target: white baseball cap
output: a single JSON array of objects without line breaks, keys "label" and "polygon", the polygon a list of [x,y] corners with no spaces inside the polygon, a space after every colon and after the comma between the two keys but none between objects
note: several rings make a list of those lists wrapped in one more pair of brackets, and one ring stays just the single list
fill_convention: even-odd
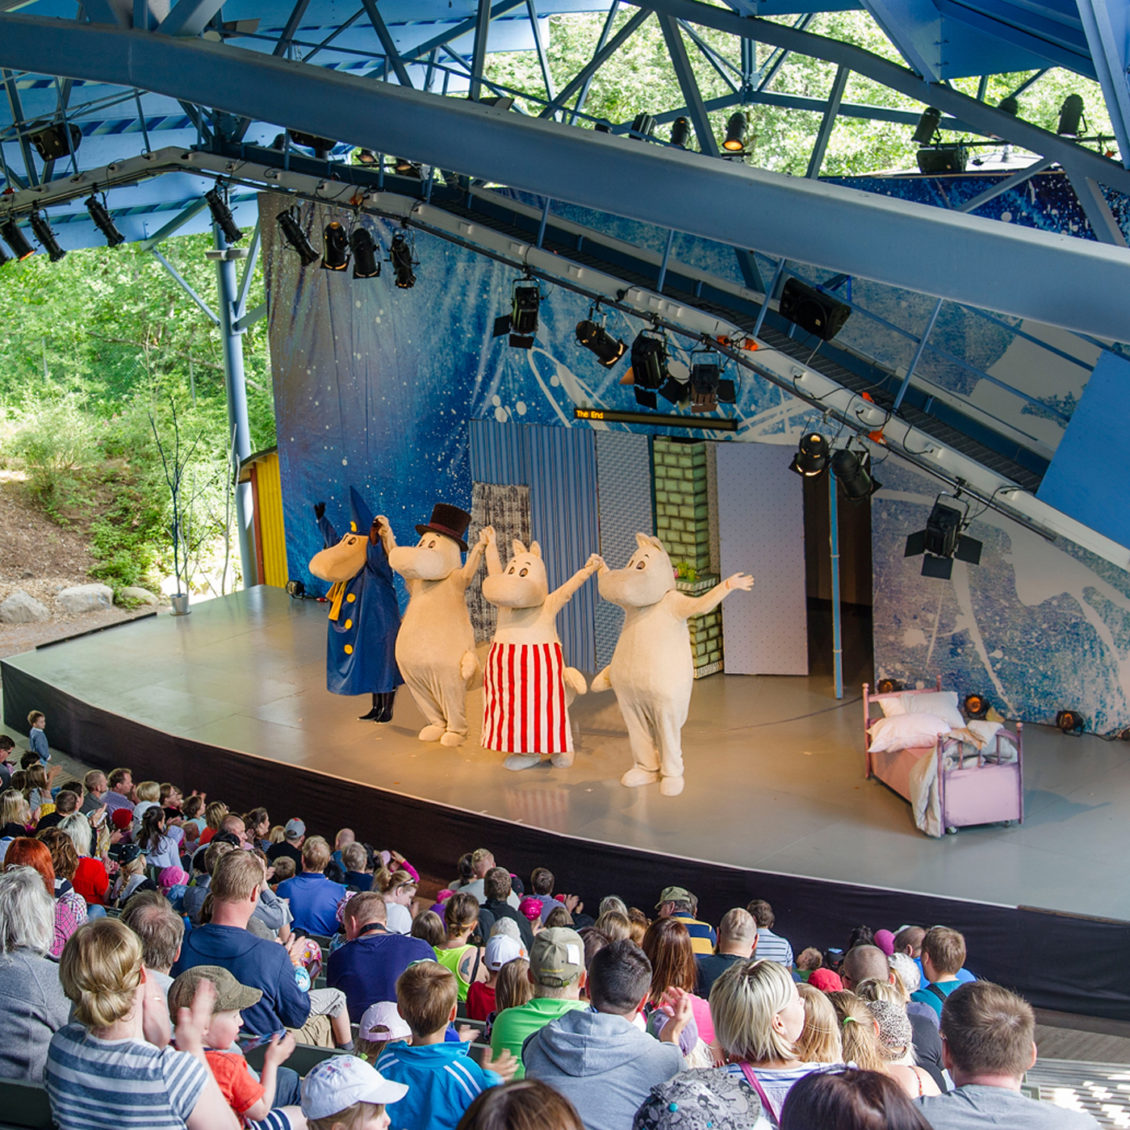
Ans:
[{"label": "white baseball cap", "polygon": [[398,1102],[408,1091],[407,1085],[386,1079],[373,1067],[358,1057],[349,1055],[334,1055],[317,1064],[306,1076],[301,1086],[301,1110],[308,1119],[322,1119],[341,1112],[360,1102],[387,1104]]},{"label": "white baseball cap", "polygon": [[404,1039],[411,1037],[411,1029],[399,1014],[396,1001],[380,1001],[369,1006],[362,1016],[359,1025],[359,1035],[363,1039],[375,1042]]},{"label": "white baseball cap", "polygon": [[485,962],[489,970],[494,971],[500,970],[502,966],[518,958],[525,956],[524,950],[520,942],[505,934],[495,934],[488,939],[485,954]]}]

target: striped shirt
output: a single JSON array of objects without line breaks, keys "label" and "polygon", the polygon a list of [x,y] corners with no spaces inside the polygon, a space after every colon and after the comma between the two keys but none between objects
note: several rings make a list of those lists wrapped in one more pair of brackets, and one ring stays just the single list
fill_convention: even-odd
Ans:
[{"label": "striped shirt", "polygon": [[713,954],[717,939],[716,931],[707,923],[695,919],[689,915],[675,914],[671,917],[680,922],[686,927],[691,940],[693,952],[697,955],[706,955]]},{"label": "striped shirt", "polygon": [[768,928],[758,928],[757,934],[758,938],[756,948],[753,955],[755,959],[773,961],[791,969],[794,964],[794,957],[791,945],[786,939],[774,933]]},{"label": "striped shirt", "polygon": [[106,1041],[92,1036],[82,1024],[70,1023],[57,1031],[49,1044],[45,1080],[53,1115],[61,1130],[183,1130],[208,1080],[207,1067],[191,1054],[167,1048],[161,1050],[143,1041],[130,1039]]}]

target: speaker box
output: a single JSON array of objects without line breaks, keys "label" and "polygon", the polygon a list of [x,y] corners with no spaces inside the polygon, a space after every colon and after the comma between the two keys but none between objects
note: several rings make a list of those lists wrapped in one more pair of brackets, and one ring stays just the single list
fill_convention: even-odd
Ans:
[{"label": "speaker box", "polygon": [[846,322],[851,312],[850,307],[794,278],[790,278],[785,283],[781,293],[779,311],[781,315],[806,331],[826,341],[832,340]]}]

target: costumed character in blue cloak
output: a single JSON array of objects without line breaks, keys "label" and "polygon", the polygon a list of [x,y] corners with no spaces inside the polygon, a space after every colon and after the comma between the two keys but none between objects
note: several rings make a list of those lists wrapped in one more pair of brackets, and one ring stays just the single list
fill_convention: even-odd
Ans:
[{"label": "costumed character in blue cloak", "polygon": [[387,519],[382,515],[374,517],[356,490],[350,487],[351,516],[350,531],[340,538],[325,514],[325,502],[315,503],[314,512],[325,547],[310,560],[308,568],[313,575],[332,584],[327,597],[330,603],[327,643],[327,690],[342,695],[372,694],[372,708],[360,720],[391,722],[396,687],[403,682],[395,658],[395,644],[400,622],[399,609],[387,552],[395,546]]}]

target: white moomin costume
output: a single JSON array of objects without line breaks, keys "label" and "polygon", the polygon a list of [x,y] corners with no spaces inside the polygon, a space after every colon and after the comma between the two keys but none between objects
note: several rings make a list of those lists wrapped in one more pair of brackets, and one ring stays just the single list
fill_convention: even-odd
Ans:
[{"label": "white moomin costume", "polygon": [[677,591],[671,561],[661,542],[653,536],[636,533],[637,549],[625,568],[613,571],[602,565],[597,579],[601,597],[626,609],[624,624],[610,664],[592,682],[591,691],[613,690],[626,723],[634,764],[621,778],[622,785],[635,787],[660,781],[660,792],[668,797],[680,794],[684,786],[681,730],[686,721],[693,682],[693,666],[687,618],[711,612],[730,591],[751,589],[754,578],[742,573],[732,575],[698,598]]},{"label": "white moomin costume", "polygon": [[465,593],[478,568],[485,543],[481,536],[462,565],[461,551],[468,550],[463,538],[470,523],[470,515],[457,507],[440,503],[435,505],[430,524],[415,527],[422,536],[416,547],[393,547],[387,556],[392,569],[404,578],[410,598],[397,636],[395,658],[405,682],[428,722],[418,735],[420,741],[439,741],[446,746],[458,746],[466,736],[466,690],[479,669]]},{"label": "white moomin costume", "polygon": [[509,753],[504,763],[509,770],[532,768],[547,754],[556,767],[567,767],[573,763],[574,749],[567,707],[574,694],[586,693],[585,679],[577,669],[566,667],[555,623],[558,613],[603,562],[597,555],[551,594],[539,544],[535,540],[528,549],[521,541],[512,541],[513,555],[504,572],[492,527],[485,530],[487,575],[482,584],[483,597],[498,608],[498,621],[485,670],[482,747]]}]

